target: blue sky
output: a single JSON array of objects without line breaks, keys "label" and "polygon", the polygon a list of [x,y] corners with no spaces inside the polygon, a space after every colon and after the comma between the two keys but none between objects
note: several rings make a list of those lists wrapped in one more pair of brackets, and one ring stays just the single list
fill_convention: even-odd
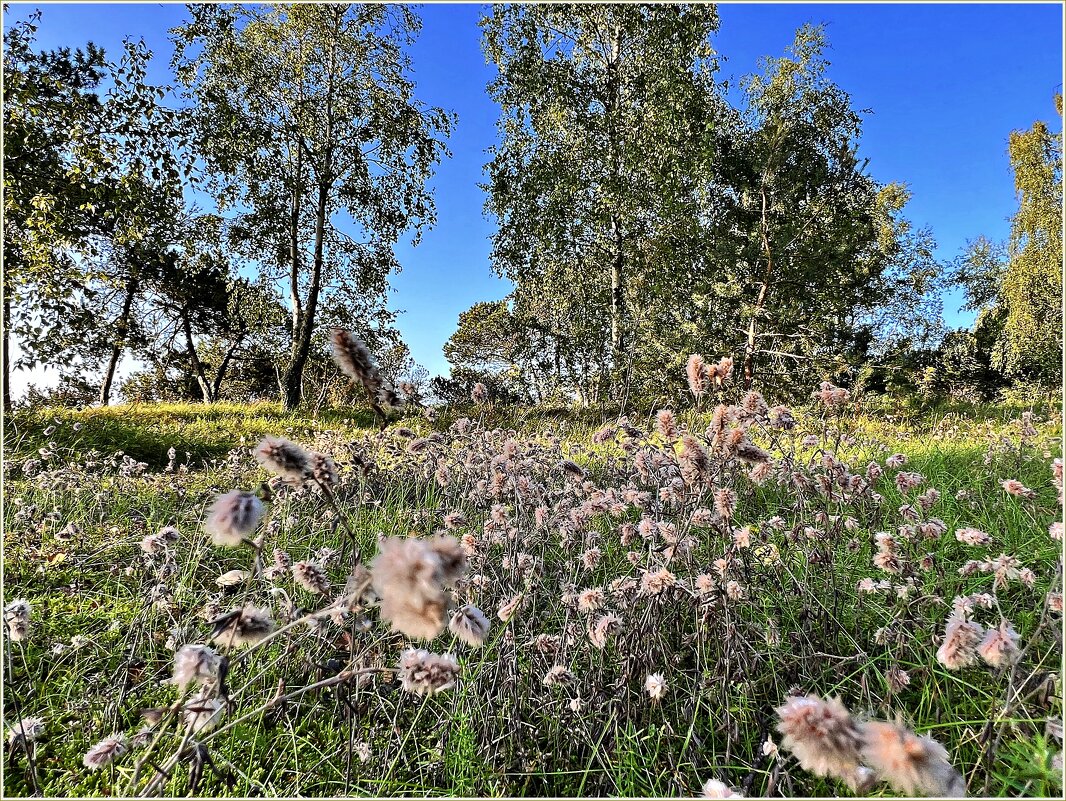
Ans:
[{"label": "blue sky", "polygon": [[[720,77],[738,78],[756,69],[761,56],[782,54],[804,22],[824,23],[828,30],[830,77],[851,95],[855,107],[869,110],[860,147],[876,180],[905,182],[914,194],[907,215],[919,226],[930,226],[939,244],[938,258],[952,260],[973,237],[1005,238],[1015,202],[1007,155],[1007,134],[1045,118],[1057,129],[1052,95],[1062,91],[1062,8],[1057,4],[964,4],[720,3],[721,26],[714,45],[725,58]],[[504,297],[509,286],[492,275],[489,266],[491,223],[483,217],[482,169],[496,134],[497,109],[484,92],[493,73],[481,54],[478,21],[482,5],[431,3],[421,9],[424,28],[411,53],[419,97],[457,113],[460,120],[449,145],[454,156],[441,166],[432,182],[437,199],[438,223],[416,248],[403,243],[398,250],[403,272],[393,278],[392,308],[405,310],[398,324],[416,359],[434,374],[448,371],[440,348],[455,328],[458,314],[477,301]],[[91,39],[117,57],[123,36],[142,36],[157,55],[152,80],[170,83],[168,64],[172,50],[166,31],[186,18],[181,4],[12,4],[4,26],[40,6],[44,13],[38,37],[39,46],[79,45]],[[945,300],[946,319],[950,325],[969,325],[972,317],[958,312],[959,298],[953,295]]]}]

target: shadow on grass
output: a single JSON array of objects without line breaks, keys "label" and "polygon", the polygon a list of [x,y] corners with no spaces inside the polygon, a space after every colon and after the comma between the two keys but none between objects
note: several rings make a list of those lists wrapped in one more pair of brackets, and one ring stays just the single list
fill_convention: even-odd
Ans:
[{"label": "shadow on grass", "polygon": [[174,448],[181,462],[190,461],[194,463],[221,457],[244,441],[248,443],[266,434],[301,436],[328,429],[360,430],[373,426],[373,414],[367,410],[329,410],[312,419],[303,409],[287,413],[278,403],[245,404],[157,404],[117,406],[79,410],[57,408],[17,410],[5,419],[5,457],[17,461],[37,457],[42,448],[56,451],[64,461],[75,460],[93,450],[106,454],[121,452],[158,470],[169,462],[169,449]]}]

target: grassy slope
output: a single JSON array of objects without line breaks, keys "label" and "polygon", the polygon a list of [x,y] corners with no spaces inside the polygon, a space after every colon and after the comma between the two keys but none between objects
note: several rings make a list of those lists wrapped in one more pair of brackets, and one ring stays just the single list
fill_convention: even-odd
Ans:
[{"label": "grassy slope", "polygon": [[[917,729],[937,736],[971,775],[971,792],[1047,794],[1056,792],[1049,759],[1062,746],[1043,742],[1043,728],[1024,722],[1010,726],[991,771],[979,766],[981,726],[1002,707],[1004,676],[987,670],[948,673],[932,657],[931,634],[941,631],[946,608],[931,602],[907,614],[899,603],[855,594],[856,579],[873,575],[868,532],[859,551],[841,554],[829,575],[787,558],[788,571],[759,568],[750,585],[751,598],[725,631],[706,634],[686,608],[650,609],[648,649],[680,654],[664,704],[612,703],[623,677],[586,654],[574,656],[573,672],[602,678],[603,686],[582,686],[584,710],[574,715],[566,692],[533,699],[520,682],[538,679],[550,661],[515,646],[498,621],[484,650],[462,652],[464,679],[453,693],[423,701],[413,700],[385,682],[344,693],[324,692],[230,730],[211,753],[237,780],[230,789],[208,771],[197,793],[502,795],[553,794],[677,795],[694,792],[711,775],[763,793],[771,766],[758,747],[772,728],[772,709],[794,685],[827,695],[839,692],[859,709],[881,716],[902,712]],[[6,429],[5,601],[26,596],[35,607],[35,630],[27,645],[7,649],[5,715],[42,714],[50,727],[36,754],[36,778],[47,795],[106,794],[122,787],[129,765],[88,774],[79,763],[89,745],[114,730],[137,731],[138,709],[171,703],[169,635],[191,642],[205,635],[197,614],[220,572],[247,565],[243,554],[210,548],[199,526],[205,505],[216,492],[254,486],[266,476],[246,460],[226,460],[227,451],[274,432],[307,443],[320,434],[343,464],[342,443],[361,434],[369,416],[332,414],[310,421],[265,405],[149,406],[15,416]],[[842,452],[855,467],[899,449],[943,496],[934,513],[950,526],[971,525],[993,533],[992,554],[1013,553],[1039,575],[1035,592],[1016,586],[1001,594],[1006,613],[1023,636],[1033,630],[1058,549],[1046,534],[1057,508],[1045,451],[1058,456],[1062,420],[1044,422],[1037,442],[1021,454],[989,447],[1002,436],[1017,440],[1012,410],[989,408],[936,417],[870,415],[847,420]],[[428,529],[415,512],[452,506],[432,486],[384,484],[351,517],[368,550],[377,535]],[[350,653],[335,631],[302,653],[271,649],[253,661],[263,676],[248,689],[250,697],[270,698],[281,674],[293,686],[328,675],[329,661]],[[160,611],[144,601],[150,580],[124,571],[139,562],[140,537],[170,523],[182,531],[173,609]],[[301,559],[322,544],[342,545],[320,500],[312,497],[276,505],[277,544]],[[937,546],[937,569],[920,590],[945,598],[986,588],[986,578],[959,578],[954,568],[981,554],[948,535]],[[557,433],[566,441],[587,443],[594,426],[588,421],[530,415],[498,422]],[[44,447],[74,467],[51,483],[24,477],[16,466]],[[744,523],[788,513],[788,498],[766,487],[743,498]],[[785,794],[839,793],[841,788],[791,767],[775,780]],[[561,631],[567,619],[549,588],[522,613],[548,630]],[[84,467],[94,449],[108,456],[119,450],[150,466],[145,476],[123,477],[116,468]],[[1062,650],[1051,639],[1034,648],[1027,660],[1033,683],[1058,670]],[[1039,502],[1025,505],[1003,495],[997,480],[1014,477],[1040,492]],[[616,537],[604,537],[603,583],[627,567]],[[23,757],[5,772],[4,794],[25,794],[30,780]],[[892,665],[908,670],[912,684],[897,695],[888,694],[882,675]],[[905,630],[900,639],[872,649],[870,632],[895,619]],[[1026,715],[1061,715],[1060,684],[1047,702],[1025,704]],[[368,648],[390,665],[403,640],[389,634]],[[782,646],[753,641],[772,618],[785,637]],[[180,770],[166,792],[185,794],[188,774]],[[54,654],[53,645],[86,636],[87,645]],[[593,467],[602,448],[574,454]],[[170,447],[178,451],[177,472],[165,472]],[[566,559],[545,542],[545,561]],[[366,744],[368,761],[353,755],[353,746]],[[670,638],[688,636],[689,646],[680,649]],[[886,489],[892,509],[901,501]],[[717,555],[709,545],[703,563]]]}]

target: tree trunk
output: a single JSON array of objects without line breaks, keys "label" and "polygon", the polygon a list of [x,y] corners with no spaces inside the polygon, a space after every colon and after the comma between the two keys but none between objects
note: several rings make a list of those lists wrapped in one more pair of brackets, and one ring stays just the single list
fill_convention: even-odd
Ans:
[{"label": "tree trunk", "polygon": [[314,328],[324,260],[324,240],[329,190],[329,186],[323,183],[319,187],[316,214],[316,224],[314,253],[312,271],[306,306],[300,328],[295,334],[292,358],[284,378],[285,408],[290,411],[296,408],[302,400],[302,384],[303,372],[309,356],[311,340]]},{"label": "tree trunk", "polygon": [[125,341],[129,331],[130,314],[135,296],[138,289],[137,279],[130,279],[126,288],[126,294],[121,315],[116,328],[116,336],[100,393],[100,403],[104,406],[109,405],[111,391],[117,366],[125,346]]},{"label": "tree trunk", "polygon": [[212,396],[217,401],[220,396],[221,385],[233,356],[245,337],[247,332],[242,332],[233,342],[223,358],[216,373],[212,386]]},{"label": "tree trunk", "polygon": [[5,290],[3,304],[3,326],[4,330],[2,348],[3,370],[3,408],[5,412],[10,412],[12,407],[10,384],[11,377],[10,364],[10,327],[11,321],[10,317],[11,309],[9,296]]},{"label": "tree trunk", "polygon": [[184,332],[186,337],[188,354],[194,370],[197,381],[200,387],[204,403],[212,403],[215,399],[212,391],[212,387],[207,378],[203,365],[198,356],[193,338],[190,321],[186,309],[182,309],[180,313]]},{"label": "tree trunk", "polygon": [[766,261],[766,265],[759,293],[748,325],[747,344],[743,367],[743,388],[746,392],[752,388],[755,372],[756,321],[765,304],[774,266],[768,233],[767,200],[764,188],[761,193],[762,197],[762,209],[760,225],[761,240]]}]

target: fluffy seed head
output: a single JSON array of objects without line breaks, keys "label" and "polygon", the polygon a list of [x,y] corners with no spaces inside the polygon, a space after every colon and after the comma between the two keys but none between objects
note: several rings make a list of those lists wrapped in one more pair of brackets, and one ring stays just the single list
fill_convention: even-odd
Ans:
[{"label": "fluffy seed head", "polygon": [[239,612],[223,621],[217,626],[212,638],[217,644],[223,647],[232,647],[250,646],[262,639],[274,631],[275,625],[267,609],[246,605]]},{"label": "fluffy seed head", "polygon": [[125,734],[121,733],[116,733],[103,739],[90,748],[83,757],[83,765],[90,770],[99,770],[128,751],[128,746]]},{"label": "fluffy seed head", "polygon": [[488,619],[481,610],[474,606],[469,604],[461,607],[453,614],[449,623],[449,629],[456,637],[474,647],[480,647],[486,639],[490,626]]},{"label": "fluffy seed head", "polygon": [[988,630],[977,648],[977,652],[984,661],[993,667],[999,668],[1012,664],[1017,661],[1020,654],[1018,643],[1018,635],[1011,624],[1004,619],[998,627]]},{"label": "fluffy seed head", "polygon": [[983,627],[978,623],[967,620],[962,616],[953,613],[948,619],[945,630],[945,635],[942,643],[936,654],[938,661],[949,670],[957,670],[974,664],[978,661],[977,647],[984,635]]},{"label": "fluffy seed head", "polygon": [[31,617],[31,605],[24,599],[17,599],[12,601],[4,607],[4,620],[7,631],[12,641],[23,641],[29,636]]},{"label": "fluffy seed head", "polygon": [[312,561],[300,561],[293,565],[292,572],[295,582],[311,593],[320,594],[328,592],[330,585],[325,569],[317,563]]},{"label": "fluffy seed head", "polygon": [[264,468],[292,483],[301,483],[313,472],[311,455],[299,445],[289,440],[267,435],[252,452]]},{"label": "fluffy seed head", "polygon": [[393,628],[411,637],[429,640],[435,638],[444,627],[448,598],[443,589],[444,570],[440,556],[426,541],[412,538],[388,538],[380,543],[380,551],[371,566],[373,589],[381,599],[380,611],[382,619],[390,623]]},{"label": "fluffy seed head", "polygon": [[255,531],[264,512],[264,506],[258,497],[251,493],[238,491],[232,491],[218,497],[208,513],[204,526],[216,546],[234,547],[240,544],[243,538],[249,538]]},{"label": "fluffy seed head", "polygon": [[667,686],[665,678],[662,673],[651,673],[646,678],[645,685],[645,689],[649,696],[654,701],[658,701],[662,699],[666,692]]},{"label": "fluffy seed head", "polygon": [[776,709],[779,719],[777,730],[783,735],[782,746],[796,757],[802,767],[818,776],[834,776],[844,781],[854,788],[862,778],[860,771],[862,737],[860,730],[843,704],[837,699],[824,700],[814,695],[803,697],[795,696],[788,698],[782,706]]},{"label": "fluffy seed head", "polygon": [[43,718],[37,717],[28,717],[17,721],[10,727],[7,734],[8,745],[10,749],[16,742],[20,740],[25,743],[31,742],[39,738],[45,732],[45,724]]},{"label": "fluffy seed head", "polygon": [[965,796],[966,788],[964,778],[951,766],[946,749],[927,735],[920,737],[900,725],[872,720],[862,725],[862,755],[869,766],[896,790],[908,796],[922,795],[953,798]]},{"label": "fluffy seed head", "polygon": [[458,676],[459,668],[457,661],[451,654],[437,655],[424,650],[414,648],[405,650],[401,656],[399,666],[399,677],[404,691],[418,695],[431,695],[453,687]]},{"label": "fluffy seed head", "polygon": [[222,658],[212,649],[206,645],[190,644],[182,647],[176,652],[172,680],[183,692],[190,683],[208,683],[213,681],[218,677]]}]

